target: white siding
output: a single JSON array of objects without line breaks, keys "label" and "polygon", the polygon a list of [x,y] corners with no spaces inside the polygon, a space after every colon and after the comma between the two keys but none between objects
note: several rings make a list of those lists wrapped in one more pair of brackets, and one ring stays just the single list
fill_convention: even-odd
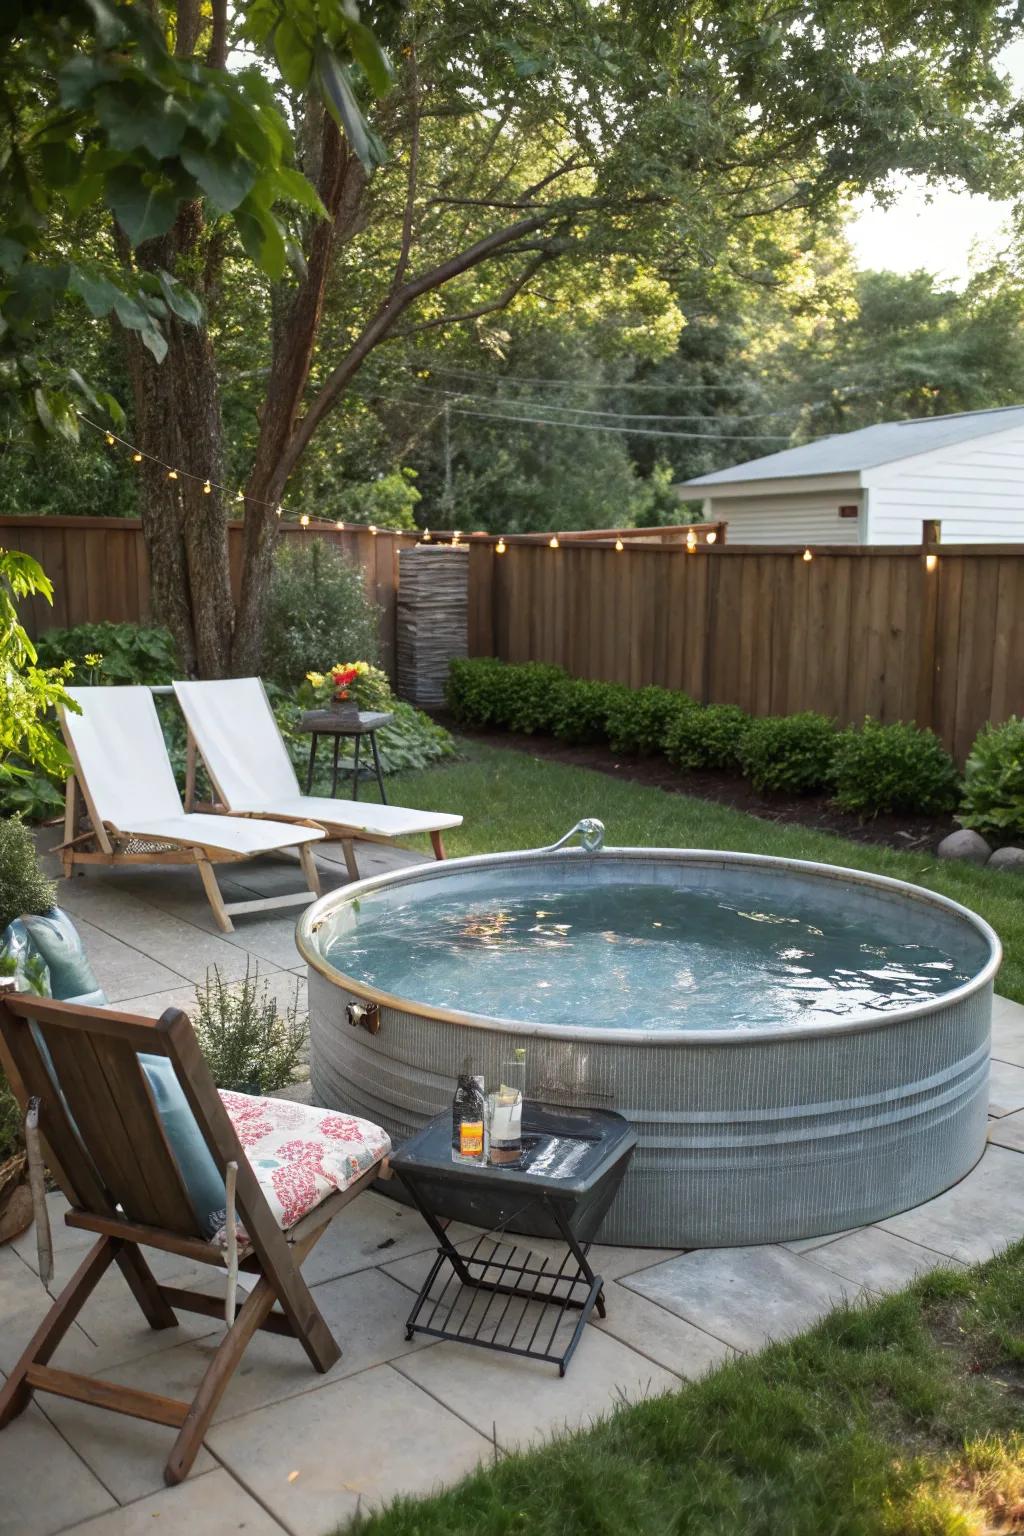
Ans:
[{"label": "white siding", "polygon": [[839,506],[861,505],[862,493],[854,490],[840,490],[835,492],[791,493],[780,495],[763,494],[743,497],[710,496],[705,500],[706,515],[711,519],[728,521],[727,540],[733,544],[856,544],[860,542],[860,525],[864,512],[857,518],[839,517]]},{"label": "white siding", "polygon": [[866,540],[872,543],[912,544],[920,541],[922,520],[937,519],[942,523],[942,542],[1024,542],[1024,429],[1017,429],[881,466],[865,472],[863,478],[870,487],[870,507]]}]

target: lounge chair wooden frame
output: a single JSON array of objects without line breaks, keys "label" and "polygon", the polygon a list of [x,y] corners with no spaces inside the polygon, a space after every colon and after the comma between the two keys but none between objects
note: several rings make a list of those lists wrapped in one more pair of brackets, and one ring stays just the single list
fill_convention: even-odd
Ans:
[{"label": "lounge chair wooden frame", "polygon": [[[60,854],[63,878],[71,878],[77,866],[97,865],[194,865],[198,871],[217,926],[224,932],[234,932],[232,917],[298,905],[306,906],[321,890],[319,875],[310,843],[302,843],[295,848],[307,887],[294,893],[227,903],[220,890],[213,868],[214,864],[244,862],[254,855],[220,849],[198,842],[159,840],[134,835],[99,817],[89,794],[87,779],[82,774],[70,737],[65,738],[75,767],[66,782],[63,842],[50,851]],[[310,828],[319,824],[305,822]]]},{"label": "lounge chair wooden frame", "polygon": [[[213,1082],[186,1014],[169,1008],[159,1020],[8,993],[0,997],[0,1059],[24,1108],[30,1096],[40,1098],[40,1124],[50,1166],[70,1202],[66,1225],[98,1234],[97,1238],[41,1323],[0,1391],[0,1430],[24,1410],[37,1390],[175,1428],[177,1435],[163,1473],[168,1484],[180,1483],[191,1468],[219,1402],[254,1333],[261,1329],[298,1340],[317,1372],[328,1372],[341,1353],[299,1269],[336,1214],[381,1174],[377,1163],[345,1191],[330,1197],[286,1233],[281,1231],[262,1193]],[[202,1236],[138,1057],[137,1052],[168,1056],[220,1173],[232,1162],[237,1165],[236,1211],[251,1246],[239,1267],[259,1276],[215,1353],[190,1403],[49,1366],[50,1359],[103,1274],[115,1262],[152,1328],[177,1326],[176,1310],[221,1317],[224,1305],[215,1297],[158,1282],[139,1250],[143,1244],[223,1269],[225,1252]],[[66,1103],[56,1089],[30,1024],[33,1020],[50,1051]]]}]

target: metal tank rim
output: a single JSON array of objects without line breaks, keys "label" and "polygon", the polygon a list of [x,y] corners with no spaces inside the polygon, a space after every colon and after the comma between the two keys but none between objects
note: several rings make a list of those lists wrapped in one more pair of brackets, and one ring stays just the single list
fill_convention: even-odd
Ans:
[{"label": "metal tank rim", "polygon": [[[636,1046],[721,1045],[740,1047],[752,1041],[793,1042],[884,1029],[908,1019],[925,1016],[966,1000],[992,983],[1003,957],[1001,941],[992,926],[976,913],[948,897],[903,880],[831,864],[726,850],[628,847],[606,847],[595,853],[584,849],[516,850],[435,861],[362,879],[323,895],[304,910],[296,925],[295,943],[305,963],[340,989],[384,1007],[446,1023],[564,1041],[620,1043]],[[990,955],[980,970],[966,982],[934,998],[879,1013],[869,1012],[815,1025],[703,1030],[688,1028],[605,1028],[522,1020],[435,1007],[410,997],[395,995],[350,976],[324,959],[318,948],[316,933],[338,909],[381,889],[446,878],[452,873],[506,868],[513,864],[564,864],[612,860],[674,863],[684,866],[745,866],[864,886],[937,909],[966,923],[987,943]]]}]

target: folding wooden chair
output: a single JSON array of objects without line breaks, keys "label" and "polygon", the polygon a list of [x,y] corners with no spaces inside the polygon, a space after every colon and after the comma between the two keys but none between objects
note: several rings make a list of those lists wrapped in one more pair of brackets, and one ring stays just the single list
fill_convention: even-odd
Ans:
[{"label": "folding wooden chair", "polygon": [[[348,1187],[334,1191],[286,1231],[262,1190],[211,1077],[187,1016],[171,1008],[158,1020],[9,993],[0,997],[0,1058],[23,1105],[36,1097],[48,1164],[70,1201],[66,1224],[99,1235],[41,1324],[0,1391],[0,1429],[24,1410],[37,1390],[172,1427],[179,1431],[163,1474],[170,1485],[181,1481],[190,1470],[218,1404],[253,1334],[260,1329],[298,1339],[318,1373],[328,1372],[341,1353],[300,1272],[300,1266],[339,1210],[376,1179],[389,1142],[379,1128],[348,1121],[379,1137],[367,1151],[368,1168],[355,1159]],[[235,1210],[245,1238],[238,1266],[259,1276],[226,1332],[190,1404],[50,1366],[51,1357],[110,1263],[118,1265],[151,1328],[175,1327],[177,1310],[223,1317],[224,1303],[217,1298],[157,1282],[140,1249],[142,1244],[225,1269],[228,1261],[223,1246],[204,1237],[138,1053],[168,1059],[219,1172],[236,1180]],[[278,1102],[252,1099],[251,1107]]]}]

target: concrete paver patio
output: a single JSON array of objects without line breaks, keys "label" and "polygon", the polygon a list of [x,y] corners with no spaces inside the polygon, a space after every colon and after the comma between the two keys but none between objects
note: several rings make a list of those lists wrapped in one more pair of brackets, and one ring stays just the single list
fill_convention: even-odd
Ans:
[{"label": "concrete paver patio", "polygon": [[[416,1213],[376,1193],[365,1194],[335,1224],[303,1270],[344,1352],[327,1377],[316,1376],[295,1344],[258,1334],[231,1384],[191,1478],[177,1490],[162,1487],[162,1470],[172,1431],[44,1395],[0,1436],[0,1536],[134,1536],[158,1528],[204,1536],[244,1530],[247,1536],[325,1536],[357,1511],[402,1493],[424,1494],[517,1445],[590,1422],[618,1402],[670,1390],[733,1355],[808,1326],[837,1302],[898,1287],[926,1269],[982,1259],[1024,1233],[1024,1007],[999,998],[994,1012],[991,1141],[980,1163],[960,1184],[927,1204],[869,1228],[788,1244],[682,1253],[637,1249],[596,1248],[595,1265],[607,1279],[608,1319],[592,1324],[564,1381],[549,1367],[446,1343],[405,1340],[403,1323],[428,1263],[433,1238]],[[92,872],[60,887],[59,898],[79,924],[100,983],[119,1006],[155,1017],[169,1005],[192,1007],[195,985],[214,964],[235,981],[255,962],[282,1003],[304,993],[304,972],[293,944],[294,915],[241,920],[231,936],[217,933],[195,871],[131,869]],[[54,1362],[174,1396],[191,1395],[221,1330],[207,1318],[183,1317],[178,1330],[149,1331],[118,1272],[110,1271],[60,1348]],[[0,1251],[0,1372],[9,1368],[91,1238],[61,1225],[62,1196],[52,1195],[56,1274],[48,1289],[39,1281],[33,1231]],[[291,873],[281,859],[241,867],[221,883],[237,899],[282,888]],[[217,1287],[213,1272],[170,1255],[151,1254],[161,1280]],[[410,853],[369,844],[358,851],[364,874],[418,859]],[[318,853],[326,888],[345,881],[340,851],[331,845]]]}]

